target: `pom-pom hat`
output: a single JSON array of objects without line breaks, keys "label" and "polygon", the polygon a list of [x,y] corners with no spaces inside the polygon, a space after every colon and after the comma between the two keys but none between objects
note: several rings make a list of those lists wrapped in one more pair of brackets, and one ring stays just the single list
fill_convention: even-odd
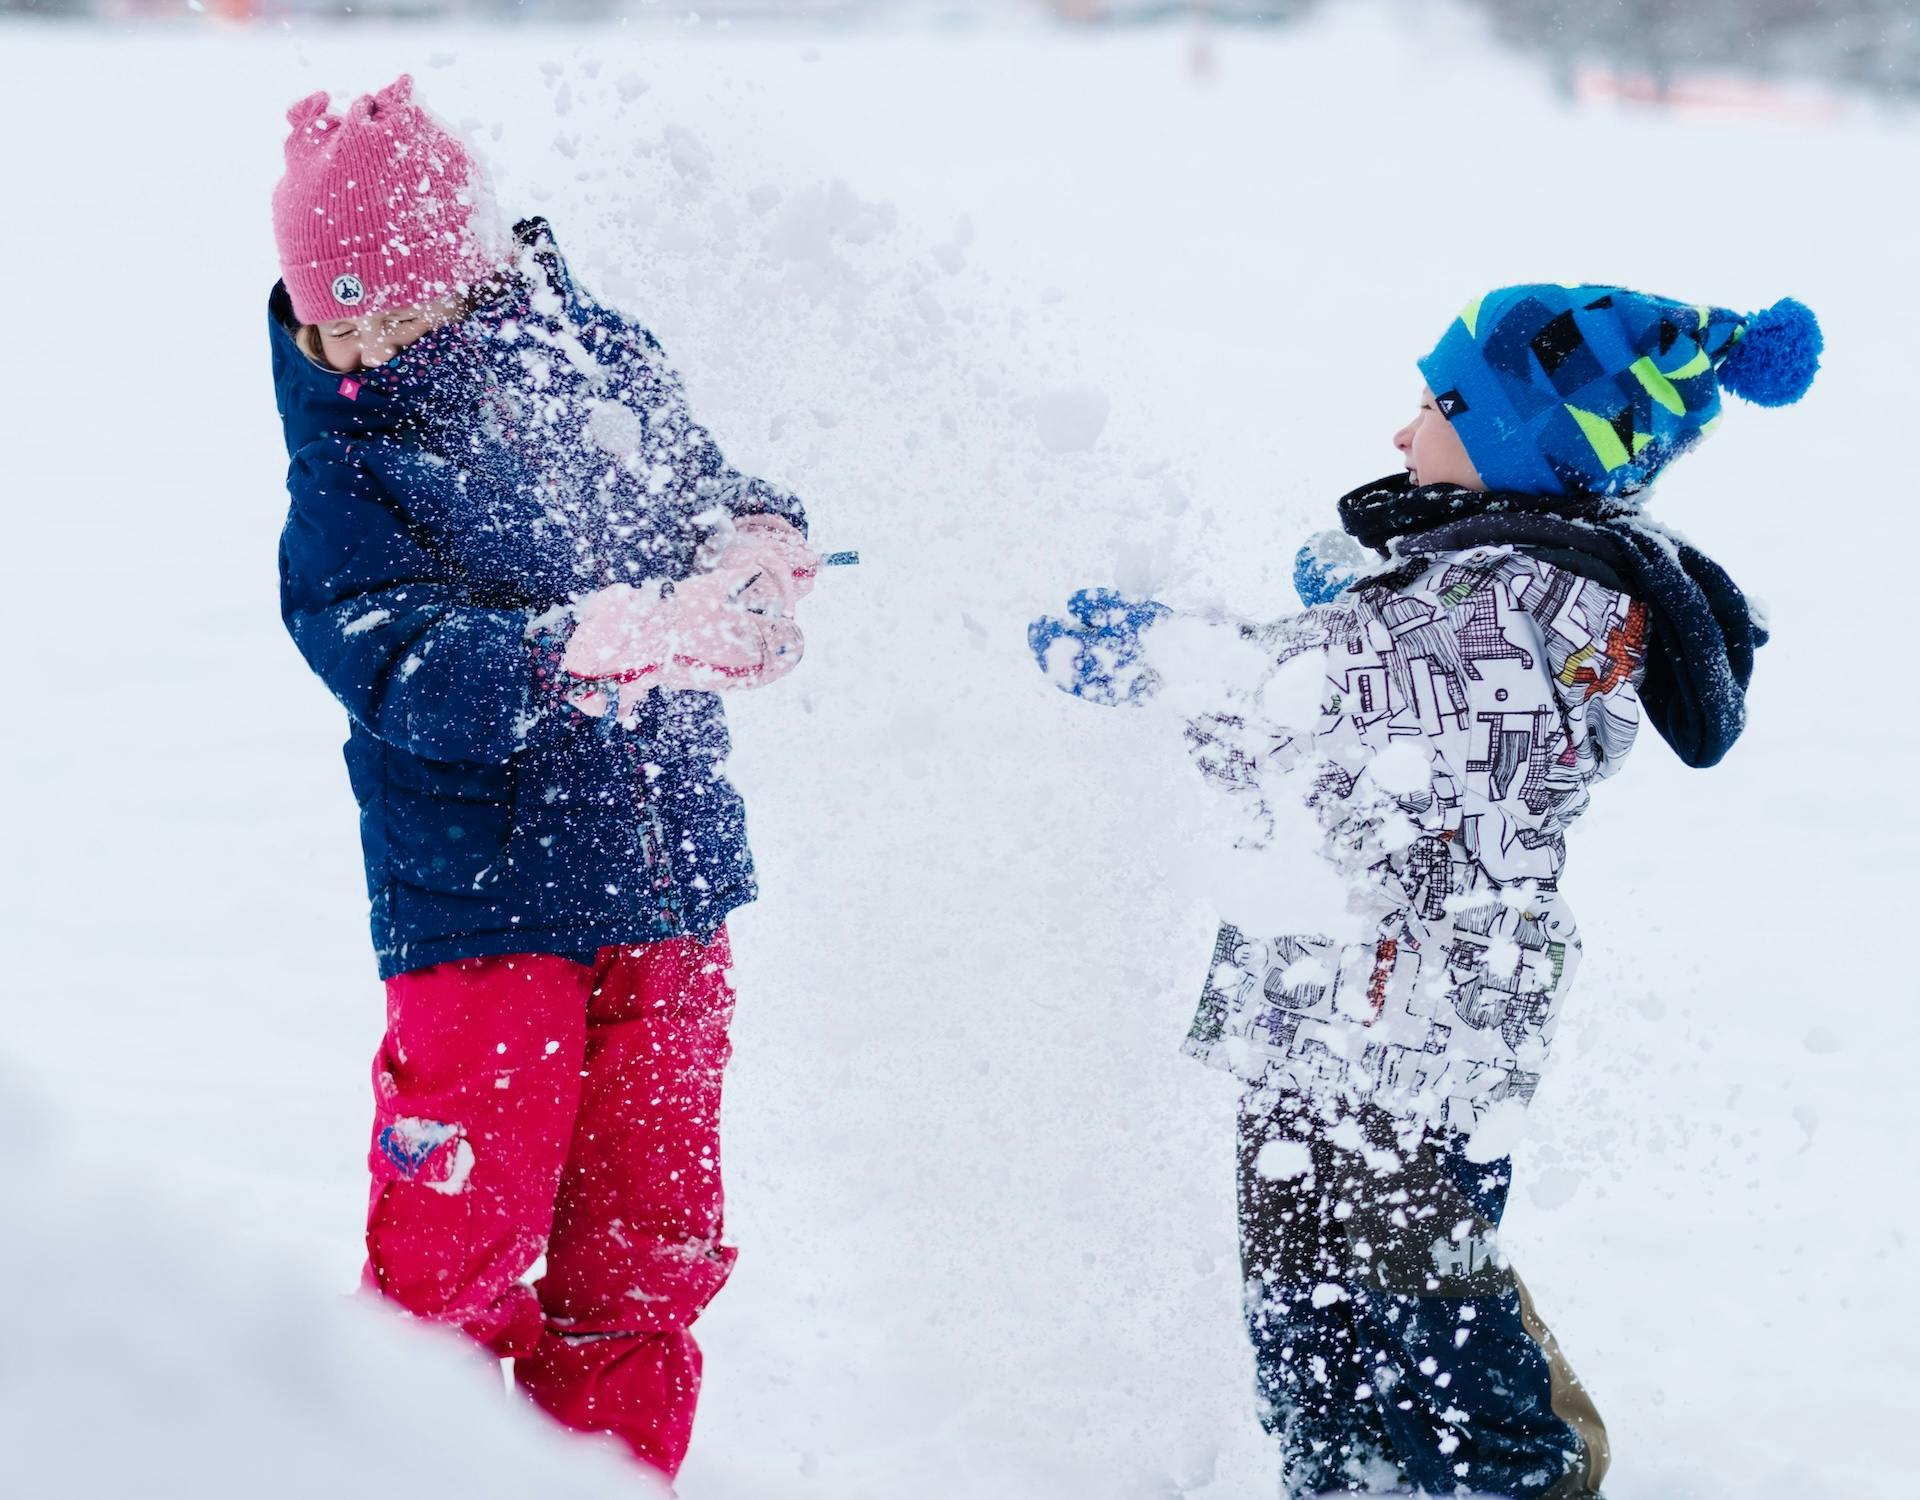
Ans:
[{"label": "pom-pom hat", "polygon": [[1488,488],[1522,493],[1627,495],[1644,487],[1671,460],[1705,435],[1719,420],[1722,389],[1768,407],[1789,404],[1805,394],[1818,368],[1823,336],[1811,310],[1789,298],[1756,315],[1677,302],[1611,286],[1535,284],[1496,289],[1468,304],[1419,367]]},{"label": "pom-pom hat", "polygon": [[386,87],[356,100],[343,115],[329,112],[329,94],[318,91],[289,108],[291,132],[285,144],[286,170],[273,195],[274,232],[283,276],[297,319],[310,324],[421,304],[471,285],[494,269],[502,257],[494,252],[493,215],[483,172],[467,146],[412,99],[412,78],[404,74]]}]

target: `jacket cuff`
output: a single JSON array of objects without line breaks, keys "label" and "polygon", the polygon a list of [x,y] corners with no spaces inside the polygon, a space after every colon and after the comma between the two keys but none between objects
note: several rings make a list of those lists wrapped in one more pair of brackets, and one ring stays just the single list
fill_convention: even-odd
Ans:
[{"label": "jacket cuff", "polygon": [[584,688],[581,681],[565,670],[562,664],[574,623],[570,610],[563,607],[533,618],[528,625],[526,636],[532,687],[527,730],[521,737],[524,744],[534,726],[573,706]]}]

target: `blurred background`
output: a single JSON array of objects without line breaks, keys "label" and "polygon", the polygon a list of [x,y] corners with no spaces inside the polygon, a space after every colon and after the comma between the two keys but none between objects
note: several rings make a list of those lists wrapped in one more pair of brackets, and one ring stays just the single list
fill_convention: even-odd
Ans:
[{"label": "blurred background", "polygon": [[[1920,21],[1910,0],[1584,0],[1450,0],[1453,7],[1479,13],[1499,42],[1537,58],[1563,95],[1615,92],[1679,105],[1739,102],[1764,109],[1771,85],[1814,84],[1905,100],[1920,90]],[[648,0],[113,0],[0,0],[0,11],[46,19],[186,24],[206,18],[232,24],[398,20],[426,23],[466,20],[505,24],[685,23],[690,13],[714,21],[841,27],[912,23],[958,26],[990,24],[1024,14],[1093,27],[1180,25],[1191,27],[1286,27],[1339,0],[948,0],[716,0],[690,5]]]},{"label": "blurred background", "polygon": [[422,100],[479,146],[509,212],[547,215],[583,284],[657,333],[731,460],[801,493],[822,546],[862,552],[807,600],[804,668],[729,707],[764,895],[732,922],[741,998],[727,1108],[729,1216],[740,1268],[701,1324],[709,1368],[684,1500],[1246,1500],[1276,1492],[1273,1449],[1254,1423],[1233,1224],[1233,1083],[1178,1056],[1221,907],[1219,847],[1175,726],[1071,703],[1032,671],[1025,623],[1093,582],[1263,617],[1290,611],[1292,555],[1349,487],[1394,468],[1423,353],[1470,295],[1512,281],[1596,279],[1748,310],[1796,295],[1822,317],[1828,362],[1805,402],[1774,412],[1732,403],[1716,436],[1660,482],[1654,512],[1715,555],[1772,616],[1746,736],[1722,768],[1686,772],[1650,733],[1572,835],[1567,888],[1589,946],[1518,1160],[1507,1242],[1615,1435],[1614,1500],[1908,1500],[1919,1228],[1912,1161],[1920,1023],[1907,953],[1920,806],[1905,790],[1920,708],[1904,679],[1920,522],[1909,437],[1920,56],[1912,5],[1873,0],[1324,0],[1291,4],[354,0],[0,0],[0,331],[0,642],[8,812],[0,900],[0,1489],[11,1499],[337,1500],[375,1488],[423,1500],[640,1494],[637,1482],[528,1420],[448,1351],[356,1314],[371,1057],[382,1028],[340,714],[280,628],[275,565],[287,463],[268,382],[264,303],[276,273],[267,209],[292,100],[325,87],[338,105],[409,70]]}]

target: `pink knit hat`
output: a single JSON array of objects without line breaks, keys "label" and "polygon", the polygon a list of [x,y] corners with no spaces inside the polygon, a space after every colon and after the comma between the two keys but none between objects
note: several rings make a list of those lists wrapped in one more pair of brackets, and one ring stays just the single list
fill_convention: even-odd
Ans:
[{"label": "pink knit hat", "polygon": [[404,74],[383,89],[357,99],[342,117],[328,112],[329,95],[318,91],[290,107],[285,172],[273,196],[274,231],[282,272],[297,319],[310,324],[420,304],[473,283],[504,260],[483,170],[465,144],[412,100],[412,77]]}]

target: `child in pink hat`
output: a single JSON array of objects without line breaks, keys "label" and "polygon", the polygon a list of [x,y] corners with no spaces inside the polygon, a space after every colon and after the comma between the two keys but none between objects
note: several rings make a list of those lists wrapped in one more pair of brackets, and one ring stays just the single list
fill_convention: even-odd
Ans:
[{"label": "child in pink hat", "polygon": [[798,665],[804,642],[792,615],[815,575],[799,500],[731,467],[691,413],[654,337],[581,291],[540,219],[500,229],[475,154],[415,102],[405,76],[336,115],[322,93],[296,103],[273,212],[282,276],[269,301],[274,380],[291,462],[280,564],[283,618],[302,653],[348,714],[347,768],[356,800],[388,1026],[376,1062],[366,1280],[414,1315],[454,1326],[505,1358],[530,1398],[570,1427],[615,1433],[644,1461],[671,1476],[687,1448],[702,1366],[689,1326],[726,1280],[736,1252],[723,1243],[717,1119],[732,1003],[726,916],[756,893],[741,801],[722,773],[729,742],[719,694],[768,684]]}]

